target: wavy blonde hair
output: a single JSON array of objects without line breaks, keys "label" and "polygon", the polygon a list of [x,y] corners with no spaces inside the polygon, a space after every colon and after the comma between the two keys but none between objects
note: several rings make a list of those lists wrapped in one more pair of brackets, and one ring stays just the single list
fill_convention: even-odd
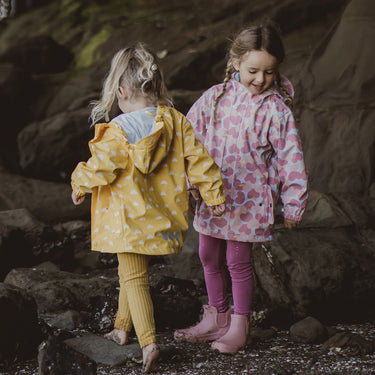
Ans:
[{"label": "wavy blonde hair", "polygon": [[93,106],[90,117],[92,125],[104,118],[105,121],[109,121],[109,115],[114,101],[120,97],[119,86],[126,88],[130,100],[141,95],[146,98],[153,105],[164,104],[169,106],[173,105],[172,100],[169,96],[162,72],[156,58],[151,51],[146,48],[143,43],[138,43],[133,46],[121,50],[116,53],[111,62],[111,66],[108,74],[104,82],[100,99],[91,103]]},{"label": "wavy blonde hair", "polygon": [[[255,50],[264,50],[276,58],[279,64],[284,60],[285,52],[283,44],[280,36],[279,31],[275,25],[269,21],[264,24],[252,26],[241,31],[234,39],[228,52],[227,64],[221,92],[215,100],[213,110],[214,116],[215,114],[217,105],[225,92],[228,81],[230,80],[232,75],[236,70],[233,65],[233,60],[240,60],[248,52]],[[286,99],[286,104],[291,108],[293,103],[291,95],[288,92],[285,87],[281,85],[279,72],[277,73],[276,80],[280,90]]]}]

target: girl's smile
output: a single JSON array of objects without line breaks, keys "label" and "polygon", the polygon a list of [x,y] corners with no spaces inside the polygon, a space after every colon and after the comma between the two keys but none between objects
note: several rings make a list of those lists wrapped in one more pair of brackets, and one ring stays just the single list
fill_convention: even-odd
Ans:
[{"label": "girl's smile", "polygon": [[233,65],[240,75],[240,82],[253,94],[257,95],[262,93],[268,89],[273,83],[276,76],[278,65],[276,57],[263,50],[252,50],[244,55],[244,57],[240,60],[234,60]]}]

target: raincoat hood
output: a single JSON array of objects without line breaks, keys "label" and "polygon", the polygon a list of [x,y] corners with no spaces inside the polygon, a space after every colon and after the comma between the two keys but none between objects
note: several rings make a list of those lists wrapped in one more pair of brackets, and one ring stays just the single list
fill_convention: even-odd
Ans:
[{"label": "raincoat hood", "polygon": [[[151,122],[147,129],[142,129],[144,134],[141,133],[134,136],[134,134],[128,136],[126,129],[126,126],[129,120],[127,114],[123,114],[113,119],[112,122],[121,127],[124,133],[125,143],[128,149],[129,158],[134,162],[134,166],[143,174],[148,174],[155,170],[163,161],[169,152],[173,136],[173,123],[168,113],[159,110],[154,118],[150,116]],[[131,119],[137,123],[137,117]],[[131,143],[131,139],[137,141],[135,143]],[[141,126],[145,123],[139,122],[139,126]],[[166,122],[168,122],[168,126],[166,126]],[[139,137],[142,136],[140,139],[136,140]]]}]

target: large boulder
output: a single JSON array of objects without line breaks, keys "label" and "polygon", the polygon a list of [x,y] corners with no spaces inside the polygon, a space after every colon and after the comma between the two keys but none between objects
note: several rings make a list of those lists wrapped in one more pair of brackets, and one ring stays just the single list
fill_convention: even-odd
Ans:
[{"label": "large boulder", "polygon": [[262,306],[267,306],[274,311],[280,323],[285,319],[290,319],[289,323],[311,314],[324,322],[351,321],[357,319],[372,320],[375,315],[374,306],[370,302],[375,292],[375,277],[373,271],[375,264],[375,229],[363,229],[358,231],[353,227],[337,228],[298,229],[293,232],[285,230],[281,230],[276,233],[273,241],[268,244],[258,244],[253,247],[253,255],[257,284],[257,301]]},{"label": "large boulder", "polygon": [[90,201],[89,197],[79,206],[74,206],[71,200],[71,188],[69,184],[46,181],[28,178],[18,175],[8,173],[0,172],[0,177],[1,181],[0,188],[0,211],[9,210],[13,210],[21,208],[25,208],[39,220],[45,223],[50,222],[63,221],[85,217],[89,217],[90,209]]},{"label": "large boulder", "polygon": [[69,112],[63,112],[51,118],[46,119],[42,121],[33,123],[24,128],[18,135],[18,144],[20,155],[20,165],[25,174],[36,178],[40,178],[45,180],[70,181],[70,175],[79,160],[88,160],[89,154],[88,141],[94,136],[94,129],[90,128],[88,122],[89,112],[87,108]]},{"label": "large boulder", "polygon": [[39,375],[60,375],[64,374],[77,375],[97,375],[97,365],[95,361],[78,351],[73,349],[68,345],[65,342],[69,340],[74,340],[67,332],[62,332],[58,334],[50,335],[40,346],[38,355]]},{"label": "large boulder", "polygon": [[41,342],[41,330],[38,324],[37,306],[34,300],[28,293],[21,289],[4,283],[0,283],[0,309],[1,313],[0,326],[1,335],[0,336],[0,363],[5,363],[10,362],[16,358],[22,359],[35,357],[39,343]]},{"label": "large boulder", "polygon": [[0,138],[0,158],[10,170],[17,171],[18,169],[17,134],[26,124],[29,119],[30,112],[29,99],[33,92],[34,86],[30,74],[24,70],[16,66],[9,63],[0,63],[0,111],[2,118],[2,125],[1,123],[2,135]]},{"label": "large boulder", "polygon": [[15,209],[17,210],[0,211],[0,279],[1,281],[12,268],[23,267],[30,267],[45,261],[51,261],[65,268],[72,265],[73,261],[73,247],[71,239],[63,230],[59,230],[38,220],[26,209]]},{"label": "large boulder", "polygon": [[0,223],[0,281],[2,281],[6,275],[13,267],[18,266],[29,266],[33,263],[32,258],[31,252],[32,246],[28,240],[27,240],[23,231],[13,226],[7,226]]},{"label": "large boulder", "polygon": [[60,45],[49,36],[47,35],[40,35],[11,45],[8,50],[4,51],[0,56],[0,63],[6,62],[32,73],[57,73],[65,70],[71,61],[73,56],[69,49]]},{"label": "large boulder", "polygon": [[104,303],[106,295],[110,291],[115,290],[118,285],[118,279],[116,273],[112,278],[98,277],[89,277],[85,275],[76,274],[68,272],[39,268],[23,268],[13,269],[6,277],[4,281],[6,284],[15,286],[25,290],[33,296],[37,304],[39,314],[56,313],[72,309],[88,312]]},{"label": "large boulder", "polygon": [[315,50],[301,74],[301,109],[301,134],[304,141],[304,151],[307,167],[310,172],[310,183],[312,188],[324,192],[348,192],[367,195],[375,180],[373,167],[375,152],[375,111],[373,105],[375,94],[373,82],[375,75],[375,52],[373,45],[375,34],[375,3],[371,0],[351,0],[341,18]]},{"label": "large boulder", "polygon": [[[44,317],[56,317],[50,320],[50,324],[55,324],[62,313],[72,310],[81,312],[80,319],[83,325],[93,325],[94,313],[103,314],[103,311],[109,310],[110,317],[102,317],[107,322],[114,319],[114,314],[117,310],[118,292],[118,276],[116,267],[102,272],[98,271],[85,275],[61,271],[52,267],[40,266],[32,268],[19,268],[11,270],[5,278],[4,283],[21,289],[33,296],[37,305],[38,313]],[[201,303],[196,296],[196,289],[193,282],[164,276],[156,275],[150,279],[151,295],[154,305],[156,325],[158,328],[163,327],[175,328],[194,324],[198,319],[201,307]],[[154,267],[152,272],[157,272]],[[109,329],[106,322],[105,327]]]}]

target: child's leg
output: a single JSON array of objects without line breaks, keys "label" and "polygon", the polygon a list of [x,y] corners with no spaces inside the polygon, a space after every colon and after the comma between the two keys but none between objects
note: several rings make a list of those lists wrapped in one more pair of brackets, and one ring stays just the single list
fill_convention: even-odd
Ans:
[{"label": "child's leg", "polygon": [[214,306],[220,314],[228,310],[229,304],[227,289],[227,278],[225,262],[225,245],[226,241],[224,240],[208,236],[200,233],[199,236],[199,255],[203,266],[206,286],[210,306]]},{"label": "child's leg", "polygon": [[231,322],[230,327],[226,334],[212,343],[211,347],[218,350],[223,353],[235,353],[243,346],[250,343],[250,320],[252,303],[253,285],[253,275],[251,263],[251,244],[247,243],[232,241],[227,241],[227,264],[230,272],[232,283],[232,289],[234,304],[234,313],[231,317]]},{"label": "child's leg", "polygon": [[233,310],[228,308],[229,304],[227,289],[227,278],[225,262],[225,241],[200,234],[199,237],[199,253],[204,270],[207,292],[209,299],[209,305],[204,306],[204,312],[202,320],[196,325],[189,328],[181,329],[175,331],[174,335],[175,341],[201,342],[218,339],[224,335],[229,328],[231,317]]},{"label": "child's leg", "polygon": [[149,256],[131,253],[118,253],[119,264],[120,286],[121,304],[119,314],[119,319],[116,319],[117,324],[116,328],[122,327],[125,329],[129,328],[129,323],[133,322],[139,343],[142,348],[148,345],[156,342],[154,314],[153,306],[150,293],[149,286],[148,266]]},{"label": "child's leg", "polygon": [[120,261],[121,253],[118,253],[118,258],[119,264],[118,271],[120,282],[120,288],[118,304],[118,309],[114,325],[114,329],[110,332],[104,335],[104,337],[115,342],[120,345],[126,344],[132,327],[132,322],[126,292],[123,286],[124,280],[124,273],[121,268]]},{"label": "child's leg", "polygon": [[251,315],[253,289],[253,274],[251,260],[251,243],[232,241],[227,241],[227,264],[231,276],[234,307],[234,314],[247,316],[249,319]]},{"label": "child's leg", "polygon": [[126,279],[125,272],[123,269],[123,253],[117,253],[118,261],[118,271],[120,288],[119,295],[118,306],[118,310],[115,321],[114,326],[116,329],[128,332],[132,329],[132,323],[128,301],[126,290],[124,284]]}]

